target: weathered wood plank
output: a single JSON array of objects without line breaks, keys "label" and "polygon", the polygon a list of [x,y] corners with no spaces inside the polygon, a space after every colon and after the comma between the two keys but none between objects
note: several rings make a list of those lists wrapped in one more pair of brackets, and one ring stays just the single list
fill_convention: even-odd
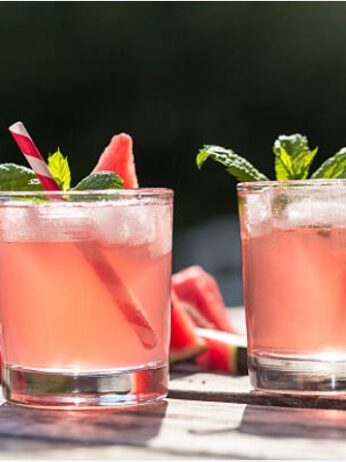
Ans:
[{"label": "weathered wood plank", "polygon": [[129,411],[92,411],[88,412],[40,411],[5,405],[0,407],[0,458],[102,458],[107,459],[130,458],[178,458],[190,459],[197,458],[298,459],[305,458],[328,459],[343,458],[346,451],[346,412],[304,409],[292,409],[222,403],[176,400],[169,400],[165,403]]},{"label": "weathered wood plank", "polygon": [[183,364],[176,371],[171,374],[170,390],[169,397],[176,399],[183,399],[222,402],[239,403],[255,405],[278,406],[282,406],[304,408],[329,409],[338,409],[342,410],[346,409],[346,395],[334,395],[324,396],[320,395],[312,396],[287,395],[277,393],[273,394],[257,392],[252,389],[247,376],[239,377],[234,377],[226,375],[196,372],[196,369],[187,364],[185,370]]}]

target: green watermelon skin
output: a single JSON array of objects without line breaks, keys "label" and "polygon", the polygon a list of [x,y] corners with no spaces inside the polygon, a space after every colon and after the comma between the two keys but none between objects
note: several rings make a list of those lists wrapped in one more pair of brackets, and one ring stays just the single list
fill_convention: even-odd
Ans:
[{"label": "green watermelon skin", "polygon": [[101,155],[96,166],[93,171],[95,172],[100,171],[110,171],[116,173],[124,182],[123,187],[126,189],[133,189],[138,188],[138,183],[133,152],[133,142],[130,135],[123,133],[113,136],[109,144]]},{"label": "green watermelon skin", "polygon": [[242,336],[210,329],[196,328],[194,332],[207,343],[207,349],[198,356],[195,360],[196,363],[204,369],[231,374],[247,374],[247,357],[246,338]]}]

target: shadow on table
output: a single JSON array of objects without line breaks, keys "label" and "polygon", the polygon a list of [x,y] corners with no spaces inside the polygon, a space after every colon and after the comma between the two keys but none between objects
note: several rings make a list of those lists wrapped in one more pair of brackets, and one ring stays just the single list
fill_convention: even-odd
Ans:
[{"label": "shadow on table", "polygon": [[31,409],[12,405],[7,403],[0,406],[0,445],[2,451],[17,451],[82,447],[114,445],[145,446],[147,442],[158,435],[168,404],[165,400],[156,404],[141,406],[127,410],[108,410],[72,411]]},{"label": "shadow on table", "polygon": [[346,436],[346,411],[339,410],[311,409],[301,409],[258,406],[252,405],[247,405],[245,409],[241,423],[238,430],[243,433],[267,437],[292,438],[307,438],[322,439],[345,440]]},{"label": "shadow on table", "polygon": [[191,362],[182,362],[175,364],[171,365],[170,370],[170,380],[173,381],[179,379],[191,377],[192,378],[194,377],[196,373],[198,373],[207,372],[204,370],[198,365]]}]

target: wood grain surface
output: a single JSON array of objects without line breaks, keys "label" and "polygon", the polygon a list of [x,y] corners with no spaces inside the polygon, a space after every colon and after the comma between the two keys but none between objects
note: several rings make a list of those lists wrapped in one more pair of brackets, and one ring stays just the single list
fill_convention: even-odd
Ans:
[{"label": "wood grain surface", "polygon": [[7,405],[0,406],[0,458],[28,458],[39,459],[50,458],[157,459],[231,458],[242,459],[342,459],[346,451],[346,412],[337,410],[298,409],[212,402],[170,399],[159,404],[128,411],[77,411],[73,412],[34,410]]}]

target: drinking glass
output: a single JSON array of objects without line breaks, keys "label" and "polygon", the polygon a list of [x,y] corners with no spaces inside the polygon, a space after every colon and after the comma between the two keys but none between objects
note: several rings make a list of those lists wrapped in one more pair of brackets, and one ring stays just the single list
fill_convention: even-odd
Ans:
[{"label": "drinking glass", "polygon": [[167,392],[168,370],[170,286],[171,272],[172,225],[173,191],[155,188],[151,189],[71,192],[0,192],[0,308],[4,393],[7,400],[19,404],[47,407],[87,407],[138,404],[163,398]]},{"label": "drinking glass", "polygon": [[301,181],[240,183],[238,189],[243,265],[243,276],[248,342],[248,364],[251,383],[257,389],[281,392],[301,393],[346,392],[346,180],[307,180]]}]

